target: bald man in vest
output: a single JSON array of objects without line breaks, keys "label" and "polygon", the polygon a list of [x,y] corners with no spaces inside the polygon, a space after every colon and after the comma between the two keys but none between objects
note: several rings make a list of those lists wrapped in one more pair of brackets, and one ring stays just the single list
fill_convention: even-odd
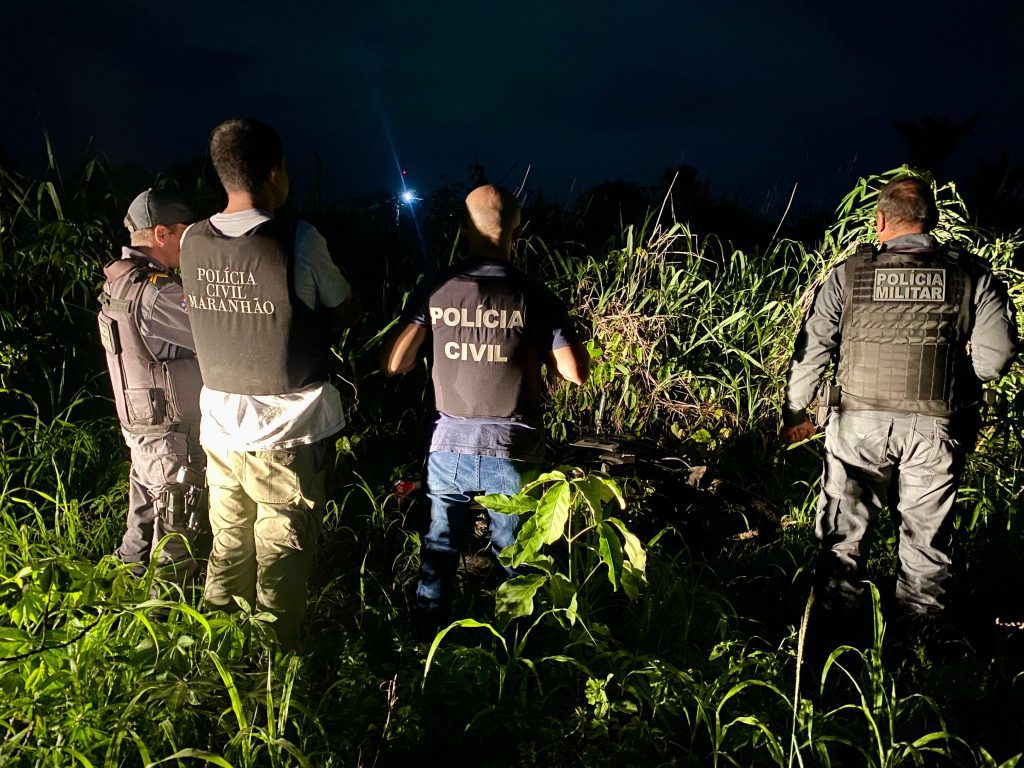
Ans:
[{"label": "bald man in vest", "polygon": [[821,288],[796,340],[785,397],[783,439],[790,444],[811,437],[816,430],[805,414],[832,359],[837,358],[835,381],[831,386],[833,408],[825,433],[825,460],[815,526],[822,549],[817,574],[819,599],[833,616],[842,616],[862,605],[870,526],[883,505],[891,502],[899,528],[896,597],[907,633],[944,628],[945,586],[950,570],[955,495],[969,445],[973,442],[981,400],[981,384],[1007,374],[1019,346],[1014,308],[1004,285],[980,259],[929,234],[939,218],[931,186],[918,178],[902,177],[889,182],[879,193],[876,220],[879,248],[862,244],[851,259],[838,263]]},{"label": "bald man in vest", "polygon": [[[407,372],[415,367],[426,344],[432,349],[432,375],[438,414],[427,463],[427,482],[431,506],[431,523],[422,543],[420,579],[416,591],[417,628],[427,634],[449,619],[460,540],[472,522],[471,500],[477,494],[499,493],[513,494],[540,471],[544,449],[542,415],[543,365],[574,384],[583,385],[589,373],[589,356],[575,334],[566,308],[548,289],[510,264],[512,244],[521,218],[519,204],[509,191],[488,184],[472,191],[466,199],[462,229],[469,255],[435,282],[422,284],[410,299],[382,350],[381,368],[388,375]],[[492,549],[495,554],[513,542],[521,524],[519,516],[489,514]]]}]

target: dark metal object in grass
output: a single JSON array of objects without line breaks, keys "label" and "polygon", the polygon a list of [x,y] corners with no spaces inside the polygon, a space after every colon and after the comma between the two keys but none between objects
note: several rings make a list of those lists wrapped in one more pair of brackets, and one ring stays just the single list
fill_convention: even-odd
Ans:
[{"label": "dark metal object in grass", "polygon": [[[583,435],[554,452],[552,464],[594,469],[618,478],[637,478],[652,488],[655,509],[653,514],[625,513],[626,520],[632,530],[646,540],[669,524],[675,526],[691,549],[700,549],[706,544],[719,545],[728,540],[770,540],[787,522],[770,502],[717,476],[707,465],[693,466],[680,457],[667,454],[652,442],[637,438],[603,434]],[[471,507],[475,514],[471,529],[464,534],[459,571],[473,578],[487,578],[495,564],[490,552],[488,522],[485,510],[474,502]],[[430,504],[422,477],[406,476],[393,485],[392,498],[405,529],[424,534],[430,523]]]},{"label": "dark metal object in grass", "polygon": [[743,514],[751,524],[749,530],[736,534],[735,538],[753,538],[774,533],[786,524],[778,510],[767,500],[716,475],[712,468],[705,465],[692,466],[681,457],[666,454],[651,442],[636,438],[611,435],[586,435],[579,438],[567,447],[562,463],[593,468],[614,476],[631,475],[653,481],[663,491],[675,494],[677,498],[702,513],[711,514],[720,513],[727,507],[735,508]]}]

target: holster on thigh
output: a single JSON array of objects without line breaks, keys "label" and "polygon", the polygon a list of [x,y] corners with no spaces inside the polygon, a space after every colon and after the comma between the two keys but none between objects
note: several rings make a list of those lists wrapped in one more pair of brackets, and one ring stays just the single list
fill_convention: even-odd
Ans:
[{"label": "holster on thigh", "polygon": [[195,532],[208,529],[208,500],[206,488],[183,484],[170,487],[159,494],[154,503],[157,513],[167,530]]}]

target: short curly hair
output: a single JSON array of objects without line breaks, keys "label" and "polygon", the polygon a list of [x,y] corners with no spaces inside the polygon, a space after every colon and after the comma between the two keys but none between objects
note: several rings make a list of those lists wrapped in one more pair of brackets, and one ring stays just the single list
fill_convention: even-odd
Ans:
[{"label": "short curly hair", "polygon": [[250,118],[235,118],[224,121],[213,129],[210,140],[210,152],[212,163],[225,190],[253,193],[257,191],[273,168],[279,165],[283,158],[283,147],[280,136],[274,128],[258,120]]}]

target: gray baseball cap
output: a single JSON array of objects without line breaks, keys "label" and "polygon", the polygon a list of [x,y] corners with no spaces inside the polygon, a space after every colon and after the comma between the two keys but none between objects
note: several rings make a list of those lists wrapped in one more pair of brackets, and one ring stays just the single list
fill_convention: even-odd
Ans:
[{"label": "gray baseball cap", "polygon": [[124,222],[129,232],[135,232],[141,229],[147,229],[160,225],[169,226],[181,223],[192,223],[195,219],[194,214],[186,203],[175,193],[165,190],[150,188],[138,195],[129,206]]}]

